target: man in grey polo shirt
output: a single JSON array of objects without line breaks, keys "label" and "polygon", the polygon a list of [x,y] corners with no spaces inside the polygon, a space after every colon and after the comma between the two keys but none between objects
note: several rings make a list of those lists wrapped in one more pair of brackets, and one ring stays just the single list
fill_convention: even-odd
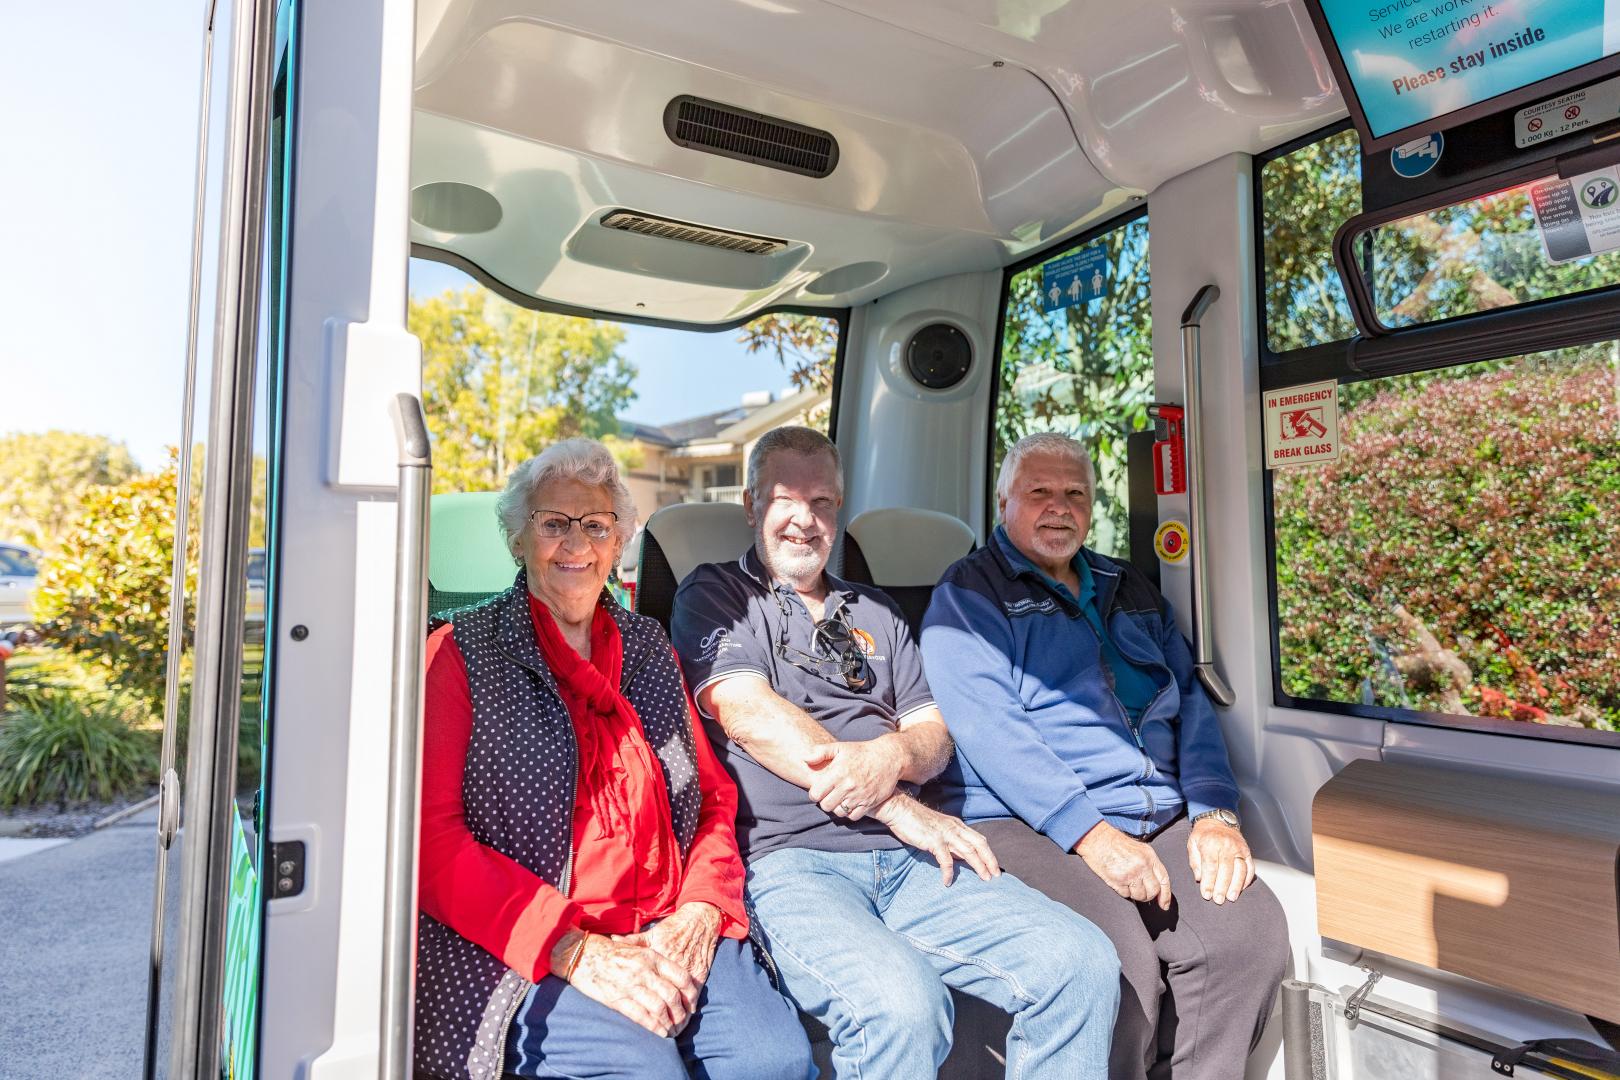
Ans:
[{"label": "man in grey polo shirt", "polygon": [[[950,1048],[952,1013],[949,986],[981,998],[1013,1015],[1007,1046],[1007,1075],[1042,1080],[1104,1078],[1118,995],[1118,960],[1106,937],[1086,920],[1001,871],[981,836],[958,819],[929,809],[915,798],[916,786],[943,770],[952,745],[924,678],[919,651],[896,606],[875,589],[850,584],[824,572],[836,537],[842,489],[838,452],[824,435],[792,426],[767,433],[750,454],[745,505],[756,543],[739,558],[698,567],[681,585],[673,608],[672,637],[714,744],[739,786],[738,840],[747,863],[747,894],[788,996],[829,1028],[838,1077],[932,1080]],[[974,872],[955,874],[958,858]]]}]

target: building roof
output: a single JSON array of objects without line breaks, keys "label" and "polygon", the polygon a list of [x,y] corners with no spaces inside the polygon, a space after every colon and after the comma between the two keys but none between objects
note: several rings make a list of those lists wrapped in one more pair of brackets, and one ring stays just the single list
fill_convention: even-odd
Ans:
[{"label": "building roof", "polygon": [[675,447],[714,438],[722,431],[767,406],[738,406],[672,422],[664,425],[652,425],[626,421],[621,422],[622,437],[665,447]]}]

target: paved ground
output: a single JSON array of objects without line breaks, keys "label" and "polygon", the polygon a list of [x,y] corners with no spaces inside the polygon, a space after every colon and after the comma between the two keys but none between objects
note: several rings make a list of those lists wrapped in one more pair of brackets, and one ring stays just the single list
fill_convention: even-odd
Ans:
[{"label": "paved ground", "polygon": [[0,863],[61,845],[69,841],[53,838],[18,838],[0,837]]},{"label": "paved ground", "polygon": [[82,1078],[139,1078],[144,1041],[148,956],[155,853],[155,811],[149,811],[73,841],[0,861],[0,1080],[78,1080]]}]

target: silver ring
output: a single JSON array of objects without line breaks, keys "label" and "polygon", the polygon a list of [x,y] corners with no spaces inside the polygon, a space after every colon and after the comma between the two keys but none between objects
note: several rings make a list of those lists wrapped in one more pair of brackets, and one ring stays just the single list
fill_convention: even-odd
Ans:
[{"label": "silver ring", "polygon": [[847,803],[840,803],[837,809],[840,814],[847,817],[853,811],[853,807]]}]

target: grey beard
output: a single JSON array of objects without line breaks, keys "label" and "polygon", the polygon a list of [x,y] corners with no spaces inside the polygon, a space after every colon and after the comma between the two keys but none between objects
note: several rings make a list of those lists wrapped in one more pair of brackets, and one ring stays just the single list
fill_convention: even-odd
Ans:
[{"label": "grey beard", "polygon": [[814,587],[819,581],[826,565],[826,560],[822,558],[820,552],[811,552],[809,557],[802,560],[793,560],[786,565],[772,558],[762,534],[756,533],[756,549],[770,577],[791,585],[800,591]]}]

